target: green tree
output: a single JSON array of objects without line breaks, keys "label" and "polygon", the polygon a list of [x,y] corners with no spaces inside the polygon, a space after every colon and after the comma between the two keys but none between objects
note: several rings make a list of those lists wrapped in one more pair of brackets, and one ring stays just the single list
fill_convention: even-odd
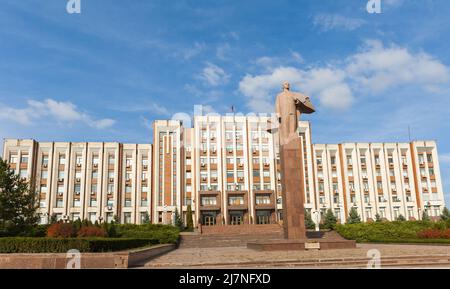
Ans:
[{"label": "green tree", "polygon": [[176,208],[175,211],[175,226],[179,228],[181,230],[183,230],[183,222],[178,210],[178,208]]},{"label": "green tree", "polygon": [[406,219],[401,213],[396,219],[396,221],[406,221]]},{"label": "green tree", "polygon": [[144,217],[142,221],[143,224],[149,224],[150,222],[150,217],[148,212],[147,211],[144,213]]},{"label": "green tree", "polygon": [[305,225],[306,229],[315,229],[315,224],[313,220],[312,219],[311,213],[307,210],[305,208]]},{"label": "green tree", "polygon": [[50,216],[49,224],[54,224],[58,222],[57,217],[57,216],[55,213]]},{"label": "green tree", "polygon": [[361,219],[356,209],[357,208],[352,207],[349,213],[349,215],[347,221],[348,224],[356,224],[361,223]]},{"label": "green tree", "polygon": [[440,220],[446,221],[450,220],[450,212],[448,208],[446,206],[443,210],[443,211],[440,217],[442,219]]},{"label": "green tree", "polygon": [[113,218],[113,220],[112,221],[116,224],[120,224],[120,221],[118,215],[114,215]]},{"label": "green tree", "polygon": [[0,231],[2,231],[8,235],[27,235],[37,224],[39,218],[37,214],[37,195],[28,182],[24,180],[18,175],[11,171],[9,165],[5,161],[0,158]]},{"label": "green tree", "polygon": [[187,207],[186,226],[189,231],[192,231],[194,228],[193,221],[192,210],[191,205],[188,205]]},{"label": "green tree", "polygon": [[382,221],[381,217],[379,213],[376,213],[375,216],[375,222],[382,222]]},{"label": "green tree", "polygon": [[324,229],[334,229],[334,228],[337,223],[337,219],[332,210],[330,209],[329,208],[326,212],[324,219],[324,223],[323,225]]},{"label": "green tree", "polygon": [[82,221],[78,218],[74,221],[73,220],[73,225],[76,232],[78,232],[81,228],[83,225]]},{"label": "green tree", "polygon": [[428,213],[426,209],[425,209],[422,214],[422,221],[430,221],[430,216],[429,218]]}]

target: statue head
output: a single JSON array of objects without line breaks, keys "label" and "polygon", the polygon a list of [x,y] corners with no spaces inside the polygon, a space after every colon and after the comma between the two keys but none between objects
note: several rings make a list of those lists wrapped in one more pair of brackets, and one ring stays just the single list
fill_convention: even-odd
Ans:
[{"label": "statue head", "polygon": [[290,86],[289,82],[285,81],[283,84],[282,89],[283,87],[283,91],[289,91],[290,90]]}]

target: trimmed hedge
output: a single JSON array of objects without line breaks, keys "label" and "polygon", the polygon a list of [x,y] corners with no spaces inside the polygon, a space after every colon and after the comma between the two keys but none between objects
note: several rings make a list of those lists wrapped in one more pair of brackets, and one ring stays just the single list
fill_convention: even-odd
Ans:
[{"label": "trimmed hedge", "polygon": [[148,246],[158,244],[160,243],[158,239],[116,238],[42,238],[14,237],[7,237],[3,238],[0,238],[0,253],[65,253],[72,249],[76,249],[82,252],[108,252],[117,251]]},{"label": "trimmed hedge", "polygon": [[445,221],[436,223],[425,221],[396,221],[394,222],[381,222],[367,223],[339,225],[336,226],[336,231],[342,236],[347,239],[355,240],[358,242],[407,242],[419,239],[418,237],[418,233],[431,228],[436,228],[441,229],[446,227]]},{"label": "trimmed hedge", "polygon": [[134,238],[157,239],[160,243],[169,244],[174,244],[178,242],[180,232],[178,228],[170,225],[152,224],[139,225],[131,224],[124,225],[116,225],[116,236],[122,238]]},{"label": "trimmed hedge", "polygon": [[450,245],[450,239],[406,239],[398,240],[390,239],[386,239],[384,240],[380,240],[368,242],[364,242],[367,243],[379,243],[390,244],[388,243],[397,244],[427,244],[446,245]]}]

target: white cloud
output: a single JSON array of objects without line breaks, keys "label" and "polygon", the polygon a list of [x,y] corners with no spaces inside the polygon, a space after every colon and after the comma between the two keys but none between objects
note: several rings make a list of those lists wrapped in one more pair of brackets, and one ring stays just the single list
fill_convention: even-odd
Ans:
[{"label": "white cloud", "polygon": [[304,61],[304,60],[301,54],[295,51],[291,51],[291,55],[294,60],[300,63],[303,63]]},{"label": "white cloud", "polygon": [[219,44],[216,49],[216,56],[221,60],[227,60],[229,57],[230,51],[231,53],[231,48],[230,44],[226,42],[226,43]]},{"label": "white cloud", "polygon": [[0,120],[4,120],[16,122],[23,125],[27,125],[31,124],[31,117],[26,109],[20,109],[12,108],[2,104],[0,104]]},{"label": "white cloud", "polygon": [[367,23],[362,19],[345,17],[341,15],[335,14],[320,14],[315,16],[313,21],[313,25],[320,28],[320,30],[324,31],[335,30],[342,30],[351,31],[356,29]]},{"label": "white cloud", "polygon": [[27,104],[29,105],[24,108],[14,108],[2,105],[0,109],[0,119],[3,119],[15,122],[24,125],[32,125],[36,120],[49,119],[62,123],[66,123],[81,122],[91,127],[99,129],[105,129],[115,125],[115,120],[106,118],[104,119],[95,119],[83,112],[79,111],[75,105],[70,102],[61,102],[51,99],[47,99],[43,101],[29,100]]},{"label": "white cloud", "polygon": [[423,52],[413,53],[404,48],[392,45],[386,48],[380,41],[367,41],[360,51],[346,58],[342,61],[334,62],[339,64],[319,66],[302,69],[292,66],[273,66],[276,58],[264,57],[257,59],[256,63],[265,67],[266,71],[259,75],[247,75],[239,82],[239,90],[247,99],[247,104],[252,110],[264,112],[273,110],[274,95],[280,91],[281,82],[290,81],[294,89],[302,91],[314,98],[318,98],[320,104],[326,107],[336,109],[345,109],[351,106],[355,99],[354,94],[363,96],[383,91],[387,89],[401,86],[412,85],[418,89],[423,89],[430,93],[438,91],[441,85],[448,84],[450,77],[449,68],[433,57]]},{"label": "white cloud", "polygon": [[345,72],[329,68],[320,68],[308,70],[303,70],[292,67],[281,67],[274,69],[271,73],[257,76],[247,75],[242,79],[239,85],[239,90],[248,98],[248,106],[252,109],[258,112],[268,112],[273,110],[273,95],[281,90],[281,84],[285,81],[289,81],[293,87],[298,89],[302,88],[307,94],[317,96],[323,105],[334,108],[341,109],[348,107],[353,102],[353,95],[348,85],[344,82],[345,76]]},{"label": "white cloud", "polygon": [[142,116],[140,116],[141,124],[146,128],[150,130],[154,129],[153,128],[152,121],[149,119]]},{"label": "white cloud", "polygon": [[177,51],[173,54],[177,57],[180,57],[184,59],[185,60],[189,60],[193,58],[198,55],[205,50],[206,50],[206,46],[204,43],[196,42],[195,42],[193,46],[193,47],[184,48],[180,49],[178,47],[178,51]]},{"label": "white cloud", "polygon": [[443,64],[426,53],[418,53],[414,54],[410,52],[405,48],[395,46],[385,47],[380,41],[367,41],[362,51],[348,58],[347,73],[362,86],[379,92],[391,87],[408,84],[421,85],[426,88],[433,88],[437,85],[448,82],[450,77],[449,69]]},{"label": "white cloud", "polygon": [[260,66],[267,71],[271,71],[275,68],[284,66],[297,65],[304,62],[304,60],[300,53],[290,50],[290,55],[287,57],[274,57],[264,56],[260,57],[253,61],[256,65]]},{"label": "white cloud", "polygon": [[218,66],[211,63],[207,63],[206,65],[199,76],[199,80],[200,79],[205,82],[205,84],[212,86],[216,86],[220,85],[225,84],[227,83],[230,77],[222,68]]}]

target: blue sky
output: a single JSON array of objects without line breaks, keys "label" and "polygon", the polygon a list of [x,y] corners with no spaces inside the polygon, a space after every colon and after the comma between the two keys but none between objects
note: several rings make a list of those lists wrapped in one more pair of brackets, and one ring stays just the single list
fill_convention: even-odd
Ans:
[{"label": "blue sky", "polygon": [[207,106],[208,111],[227,113],[233,104],[240,113],[269,111],[282,80],[290,80],[294,89],[310,94],[319,112],[308,117],[313,123],[313,138],[315,143],[333,143],[349,141],[383,142],[408,141],[408,125],[411,129],[413,139],[433,139],[438,141],[442,174],[448,205],[450,201],[450,63],[450,2],[446,0],[382,0],[382,14],[369,14],[366,10],[366,0],[255,1],[165,1],[135,0],[126,2],[117,0],[81,0],[81,14],[67,14],[65,0],[3,0],[0,5],[0,138],[34,138],[38,140],[151,142],[151,120],[170,118],[176,112],[193,113],[193,105],[200,104]]}]

